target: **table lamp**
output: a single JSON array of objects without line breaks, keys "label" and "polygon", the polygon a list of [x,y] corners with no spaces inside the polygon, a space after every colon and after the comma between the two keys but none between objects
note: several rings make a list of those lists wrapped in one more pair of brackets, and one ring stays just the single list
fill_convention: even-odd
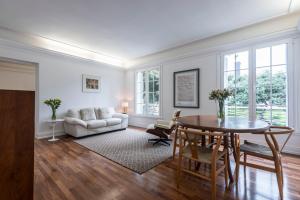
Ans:
[{"label": "table lamp", "polygon": [[128,102],[124,102],[122,103],[123,113],[125,113],[125,115],[128,111],[128,106],[129,106]]}]

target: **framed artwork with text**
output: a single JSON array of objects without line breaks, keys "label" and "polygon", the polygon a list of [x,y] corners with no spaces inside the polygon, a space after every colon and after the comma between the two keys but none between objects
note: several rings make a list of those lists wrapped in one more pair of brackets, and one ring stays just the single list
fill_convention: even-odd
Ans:
[{"label": "framed artwork with text", "polygon": [[182,71],[174,72],[173,78],[174,80],[174,98],[173,96],[174,102],[174,107],[181,108],[199,108],[199,68],[195,69],[193,69]]}]

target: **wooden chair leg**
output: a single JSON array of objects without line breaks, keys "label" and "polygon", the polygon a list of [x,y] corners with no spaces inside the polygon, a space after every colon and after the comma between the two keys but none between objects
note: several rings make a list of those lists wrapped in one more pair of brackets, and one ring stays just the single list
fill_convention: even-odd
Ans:
[{"label": "wooden chair leg", "polygon": [[246,169],[246,165],[245,165],[247,162],[247,155],[248,154],[244,153],[244,164],[245,162],[244,167],[244,172]]},{"label": "wooden chair leg", "polygon": [[175,158],[176,151],[177,145],[177,141],[178,137],[177,139],[178,135],[177,137],[178,132],[176,129],[175,134],[174,142],[173,149],[173,161]]},{"label": "wooden chair leg", "polygon": [[179,189],[179,187],[181,176],[182,161],[182,156],[180,153],[179,157],[177,171],[177,189]]},{"label": "wooden chair leg", "polygon": [[228,187],[228,165],[227,161],[228,163],[227,157],[225,154],[224,159],[224,163],[225,167],[224,170],[225,182],[226,190]]},{"label": "wooden chair leg", "polygon": [[[182,143],[182,139],[180,135],[179,140],[179,154],[177,174],[177,189],[179,189],[180,180],[181,178],[182,158],[183,158],[182,153],[182,147],[183,149]],[[182,133],[180,132],[179,132],[180,134]]]},{"label": "wooden chair leg", "polygon": [[280,195],[280,199],[282,200],[283,198],[283,186],[282,182],[283,184],[282,177],[283,179],[282,174],[280,164],[278,160],[273,161],[275,162],[276,177],[277,179],[278,187]]},{"label": "wooden chair leg", "polygon": [[216,165],[214,164],[212,164],[211,173],[211,198],[212,200],[216,200]]},{"label": "wooden chair leg", "polygon": [[282,158],[279,158],[279,162],[281,174],[282,181],[282,185],[284,185],[284,181],[283,170],[281,159]]},{"label": "wooden chair leg", "polygon": [[238,184],[239,176],[240,162],[240,152],[237,152],[236,168],[235,171],[235,178],[236,184]]}]

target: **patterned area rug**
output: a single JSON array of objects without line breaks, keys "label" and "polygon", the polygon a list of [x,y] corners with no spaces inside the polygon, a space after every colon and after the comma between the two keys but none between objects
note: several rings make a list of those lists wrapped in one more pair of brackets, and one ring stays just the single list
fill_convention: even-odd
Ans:
[{"label": "patterned area rug", "polygon": [[74,140],[77,143],[107,158],[115,162],[140,174],[145,172],[156,166],[172,156],[172,152],[173,148],[172,143],[170,146],[166,146],[158,144],[154,146],[150,143],[148,143],[148,139],[157,137],[142,131],[131,129],[126,130],[102,134]]}]

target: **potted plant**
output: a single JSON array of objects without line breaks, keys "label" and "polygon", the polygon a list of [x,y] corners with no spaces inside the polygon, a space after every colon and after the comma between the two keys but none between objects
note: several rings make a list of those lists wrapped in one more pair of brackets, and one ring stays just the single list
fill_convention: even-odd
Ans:
[{"label": "potted plant", "polygon": [[50,107],[52,111],[52,115],[51,119],[54,120],[56,120],[56,111],[59,107],[61,104],[61,100],[59,98],[51,99],[52,98],[45,100],[44,103]]},{"label": "potted plant", "polygon": [[220,89],[212,90],[210,94],[209,95],[209,99],[212,100],[216,100],[214,101],[218,102],[218,115],[217,115],[219,119],[224,120],[225,116],[225,109],[224,104],[226,99],[234,94],[233,93],[231,90],[224,88],[226,89]]}]

